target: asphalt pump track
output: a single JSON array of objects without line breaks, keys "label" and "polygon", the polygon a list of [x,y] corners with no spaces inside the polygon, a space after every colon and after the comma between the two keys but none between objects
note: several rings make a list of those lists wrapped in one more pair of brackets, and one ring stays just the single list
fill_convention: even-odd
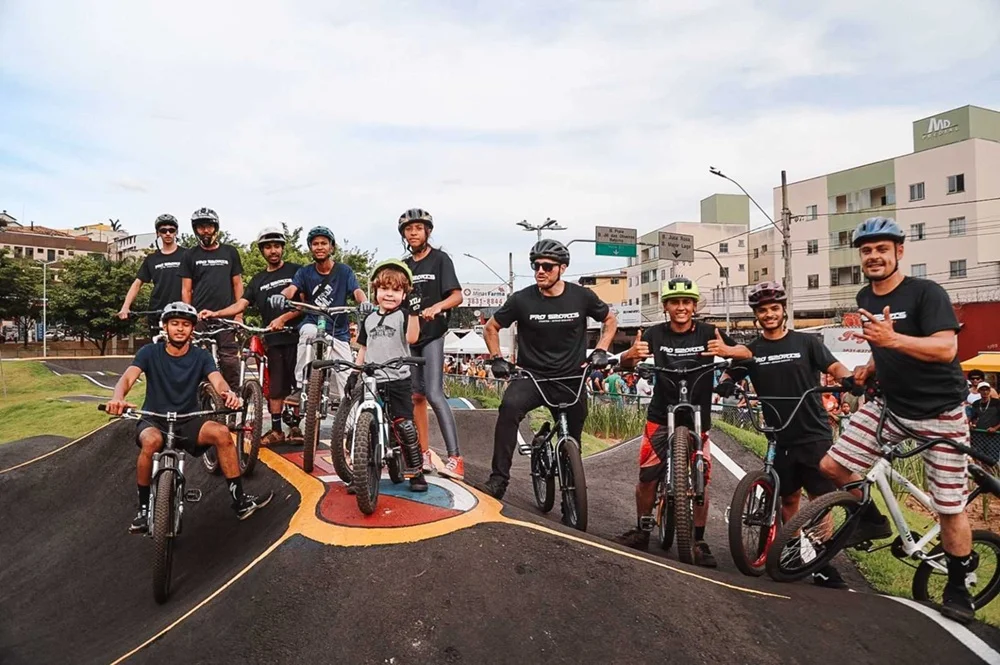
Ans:
[{"label": "asphalt pump track", "polygon": [[[737,574],[725,550],[722,512],[736,482],[717,466],[712,477],[717,499],[708,531],[721,568],[710,571],[680,564],[660,554],[623,551],[607,539],[635,522],[632,498],[637,450],[633,441],[586,460],[592,532],[582,535],[558,524],[558,507],[546,517],[534,509],[524,458],[515,457],[514,481],[503,505],[463,484],[436,479],[429,498],[416,498],[384,479],[380,511],[365,520],[330,470],[324,452],[312,475],[302,471],[294,447],[262,451],[262,464],[245,485],[250,492],[276,491],[273,504],[243,523],[233,517],[222,480],[189,465],[190,484],[205,491],[200,503],[189,506],[175,554],[173,594],[164,606],[153,602],[150,579],[151,542],[125,532],[134,511],[134,423],[117,422],[34,459],[5,450],[0,457],[0,663],[210,662],[215,663],[335,662],[366,663],[642,662],[711,663],[974,663],[997,659],[998,631],[979,623],[972,633],[952,632],[912,608],[875,594],[822,590],[808,584],[782,585]],[[484,480],[488,471],[495,411],[455,411],[470,481]]]}]

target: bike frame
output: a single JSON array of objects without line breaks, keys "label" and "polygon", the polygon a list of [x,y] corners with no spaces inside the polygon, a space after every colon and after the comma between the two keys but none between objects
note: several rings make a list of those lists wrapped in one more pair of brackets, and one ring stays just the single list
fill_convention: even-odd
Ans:
[{"label": "bike frame", "polygon": [[[589,363],[584,367],[582,376],[577,376],[536,379],[530,371],[519,367],[517,372],[511,379],[526,378],[531,380],[546,406],[555,413],[553,419],[556,425],[545,438],[543,445],[547,452],[546,459],[542,460],[548,477],[557,472],[562,487],[564,471],[559,453],[565,445],[565,441],[571,438],[568,427],[567,410],[577,404],[581,397],[591,365]],[[561,402],[557,404],[552,403],[545,394],[540,384],[545,383],[566,381],[572,379],[579,379],[580,383],[572,402]],[[555,444],[551,443],[558,433],[558,438]]]}]

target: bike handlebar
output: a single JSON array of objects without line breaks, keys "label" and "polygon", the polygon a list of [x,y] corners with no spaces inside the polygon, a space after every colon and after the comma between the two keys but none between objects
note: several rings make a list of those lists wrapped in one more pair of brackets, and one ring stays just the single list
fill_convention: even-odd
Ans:
[{"label": "bike handlebar", "polygon": [[643,371],[652,371],[665,374],[679,375],[696,373],[700,371],[705,371],[719,369],[731,366],[731,361],[727,359],[720,361],[714,361],[700,365],[688,368],[666,368],[649,364],[637,364],[634,370],[640,373]]},{"label": "bike handlebar", "polygon": [[785,400],[797,400],[797,404],[781,427],[759,426],[755,418],[750,418],[752,426],[758,431],[764,434],[775,434],[785,430],[791,425],[800,409],[810,395],[828,393],[842,392],[846,390],[841,386],[816,386],[806,391],[799,397],[762,397],[744,390],[736,386],[735,393],[744,395],[747,400],[747,406],[749,410],[751,401],[760,401],[763,405],[772,406],[766,402]]},{"label": "bike handlebar", "polygon": [[273,330],[269,328],[265,328],[249,326],[241,322],[230,319],[205,319],[208,320],[215,321],[235,328],[239,328],[251,334],[271,334],[283,332],[294,332],[295,329],[287,326],[277,330]]},{"label": "bike handlebar", "polygon": [[[146,416],[160,418],[169,422],[174,421],[186,420],[197,417],[221,415],[227,415],[241,412],[237,409],[205,410],[181,414],[174,412],[164,414],[130,407],[124,410],[122,414],[116,417],[131,419],[138,419],[142,416]],[[101,404],[97,406],[98,411],[107,412],[107,404]]]},{"label": "bike handlebar", "polygon": [[426,363],[426,359],[422,357],[403,357],[390,360],[384,363],[373,363],[367,362],[361,365],[342,359],[333,359],[313,361],[312,365],[312,369],[325,369],[331,367],[335,367],[341,369],[350,369],[365,373],[371,374],[381,369],[398,368],[404,365],[415,366],[424,366]]},{"label": "bike handlebar", "polygon": [[332,316],[337,315],[351,313],[357,311],[357,306],[324,307],[298,301],[286,300],[286,308],[294,308]]},{"label": "bike handlebar", "polygon": [[[544,377],[540,379],[536,378],[532,371],[520,366],[514,365],[514,369],[509,378],[513,379],[526,377],[533,382],[539,394],[547,406],[552,409],[567,408],[573,406],[579,401],[590,370],[593,364],[589,362],[583,366],[583,372],[581,376],[555,377]],[[566,381],[571,379],[579,379],[580,383],[573,401],[568,403],[553,404],[545,394],[539,383],[556,382]]]}]

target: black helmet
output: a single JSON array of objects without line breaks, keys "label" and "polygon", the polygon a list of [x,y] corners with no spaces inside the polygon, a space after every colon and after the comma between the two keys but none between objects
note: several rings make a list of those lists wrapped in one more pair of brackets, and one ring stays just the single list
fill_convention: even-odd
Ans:
[{"label": "black helmet", "polygon": [[398,232],[402,235],[406,226],[412,223],[421,222],[428,228],[428,233],[433,230],[434,224],[432,215],[428,212],[419,208],[414,208],[406,211],[401,215],[398,221]]},{"label": "black helmet", "polygon": [[568,266],[570,262],[570,254],[568,248],[559,241],[552,239],[540,239],[532,248],[529,255],[529,260],[533,263],[540,258],[548,258],[556,261],[560,264]]},{"label": "black helmet", "polygon": [[161,226],[173,226],[176,230],[178,227],[178,221],[172,214],[161,214],[155,219],[154,227],[157,232]]}]

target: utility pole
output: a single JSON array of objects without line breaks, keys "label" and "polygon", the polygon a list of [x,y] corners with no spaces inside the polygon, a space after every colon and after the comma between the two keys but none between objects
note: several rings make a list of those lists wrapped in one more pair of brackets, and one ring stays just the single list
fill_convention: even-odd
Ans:
[{"label": "utility pole", "polygon": [[782,222],[781,231],[783,239],[782,247],[784,260],[785,288],[787,299],[786,309],[788,321],[787,325],[788,329],[795,330],[795,314],[793,296],[793,284],[791,242],[791,215],[788,205],[788,198],[786,172],[782,169],[781,176],[782,210]]},{"label": "utility pole", "polygon": [[[512,362],[517,358],[517,326],[516,322],[511,327],[511,350],[510,348]],[[512,296],[514,292],[514,278],[513,257],[513,253],[509,252],[509,283],[510,295]],[[541,232],[539,231],[539,237]]]}]

